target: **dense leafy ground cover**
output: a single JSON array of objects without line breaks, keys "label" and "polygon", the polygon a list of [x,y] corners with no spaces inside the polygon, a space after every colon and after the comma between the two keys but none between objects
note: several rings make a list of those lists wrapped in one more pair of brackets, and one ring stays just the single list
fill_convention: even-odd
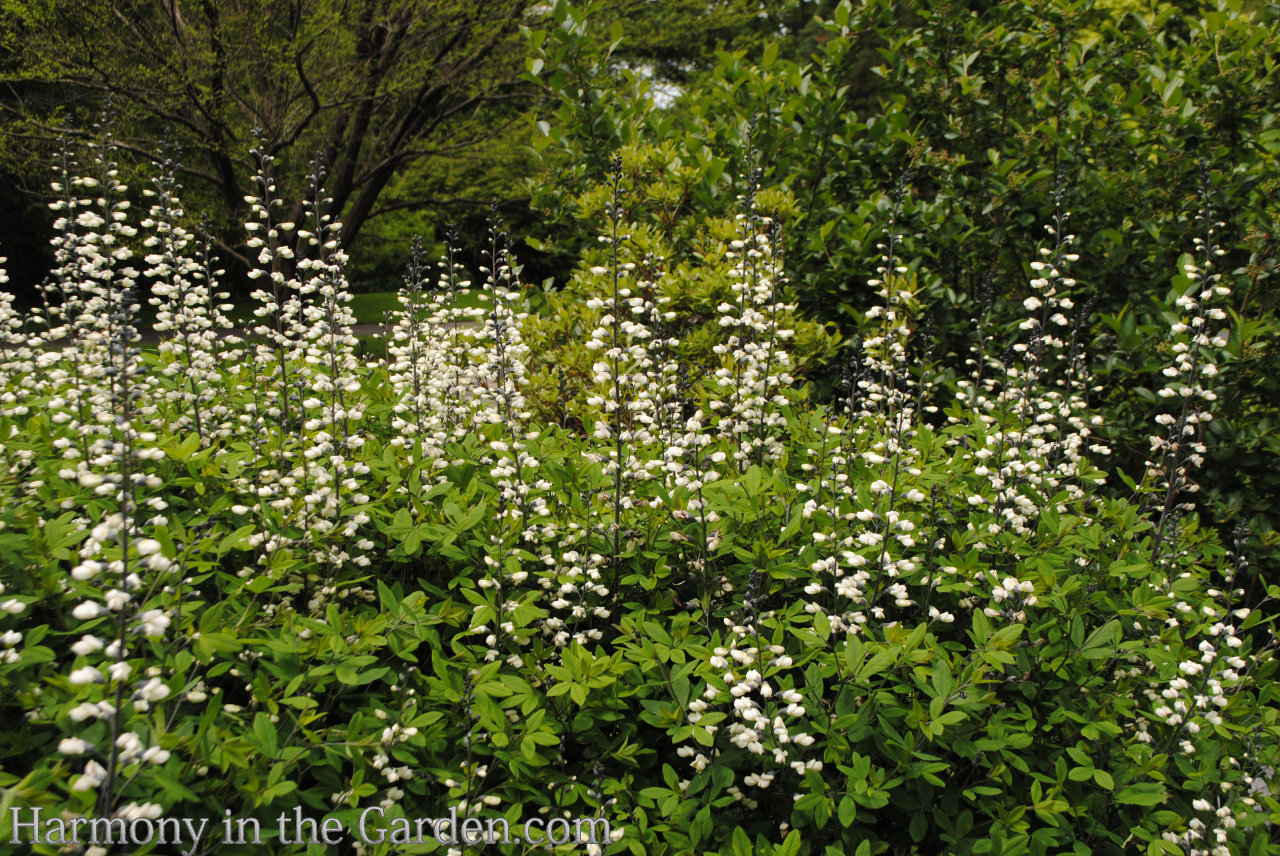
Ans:
[{"label": "dense leafy ground cover", "polygon": [[[259,261],[260,342],[221,340],[217,261],[185,230],[172,176],[156,179],[148,217],[131,226],[107,142],[84,173],[70,163],[57,183],[57,263],[40,312],[3,314],[0,653],[0,835],[11,841],[11,809],[41,807],[47,817],[258,818],[268,839],[280,813],[336,817],[349,830],[371,805],[386,817],[606,817],[617,837],[591,852],[651,854],[1277,853],[1274,768],[1280,751],[1271,600],[1242,605],[1243,541],[1224,546],[1189,513],[1218,356],[1227,338],[1211,211],[1185,262],[1146,472],[1113,472],[1100,442],[1071,269],[1078,261],[1064,210],[1045,212],[1050,222],[1016,329],[982,331],[970,377],[949,388],[912,366],[907,345],[919,310],[890,206],[859,359],[837,406],[814,405],[800,377],[779,232],[758,205],[753,171],[725,243],[714,313],[677,311],[681,268],[630,239],[619,163],[611,174],[600,257],[577,273],[581,324],[562,331],[591,355],[587,373],[526,397],[533,334],[498,227],[487,236],[486,310],[456,305],[465,274],[447,257],[432,267],[415,246],[385,362],[356,359],[345,264],[316,170],[304,223],[280,223],[269,158],[261,155],[249,228]],[[134,348],[137,284],[148,284],[165,341],[155,355]],[[442,844],[366,844],[348,839],[339,852],[457,852]],[[279,840],[242,848],[209,836],[199,852],[304,852]],[[559,421],[542,418],[558,395],[577,402]],[[1104,481],[1127,484],[1127,497],[1102,492]]]}]

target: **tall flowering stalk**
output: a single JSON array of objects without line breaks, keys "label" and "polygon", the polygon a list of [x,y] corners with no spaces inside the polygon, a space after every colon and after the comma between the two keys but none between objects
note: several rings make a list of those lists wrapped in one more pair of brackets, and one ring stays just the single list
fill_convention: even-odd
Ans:
[{"label": "tall flowering stalk", "polygon": [[[1070,500],[1078,500],[1084,493],[1076,481],[1086,449],[1102,456],[1110,450],[1091,442],[1093,420],[1088,417],[1088,380],[1087,361],[1078,340],[1078,330],[1088,307],[1078,307],[1070,295],[1077,285],[1066,269],[1080,257],[1071,249],[1076,237],[1066,232],[1070,216],[1062,207],[1064,191],[1061,177],[1055,195],[1055,212],[1052,224],[1045,227],[1055,246],[1040,248],[1042,259],[1030,263],[1035,276],[1029,281],[1035,293],[1023,302],[1028,315],[1018,329],[1030,332],[1030,342],[1014,344],[1014,351],[1025,355],[1025,375],[1020,379],[1012,366],[1006,366],[1007,380],[1006,389],[1017,397],[1017,409],[1021,424],[1018,440],[1022,445],[1024,455],[1036,461],[1031,471],[1018,471],[1017,476],[1030,484],[1044,501],[1056,494],[1061,483]],[[1016,530],[1026,525],[1026,516],[1012,509],[1001,499],[1002,509],[1014,516],[1009,520]],[[1053,374],[1052,386],[1047,382]]]},{"label": "tall flowering stalk", "polygon": [[[677,313],[666,309],[671,298],[656,294],[656,285],[661,274],[662,259],[646,258],[644,265],[647,271],[642,277],[643,283],[653,283],[654,298],[644,301],[644,321],[651,333],[647,345],[651,370],[648,394],[652,401],[652,409],[637,413],[636,420],[641,427],[640,441],[652,450],[653,458],[645,464],[652,474],[670,475],[673,470],[672,464],[683,455],[682,447],[685,424],[684,414],[689,404],[689,391],[692,384],[688,369],[681,365],[675,350],[681,343],[670,329]],[[659,507],[660,500],[655,498],[650,507]]]},{"label": "tall flowering stalk", "polygon": [[1076,237],[1065,232],[1070,215],[1061,208],[1062,193],[1059,187],[1053,223],[1045,227],[1055,246],[1040,248],[1041,258],[1031,262],[1033,294],[1023,301],[1027,314],[1018,329],[1029,334],[1027,340],[1015,343],[1000,364],[1004,384],[994,398],[983,400],[991,409],[989,422],[996,428],[987,438],[996,444],[993,466],[981,465],[982,474],[987,475],[996,494],[990,505],[998,525],[1024,535],[1037,516],[1043,503],[1064,489],[1069,500],[1079,499],[1084,492],[1074,480],[1091,431],[1081,379],[1084,364],[1082,354],[1065,339],[1075,305],[1066,292],[1077,284],[1066,272],[1068,264],[1078,260],[1078,255],[1070,250]]},{"label": "tall flowering stalk", "polygon": [[260,304],[253,312],[261,321],[251,332],[267,340],[254,351],[255,384],[267,390],[269,404],[263,414],[267,421],[258,425],[256,429],[274,431],[278,434],[277,467],[282,473],[286,466],[285,437],[292,433],[297,395],[293,366],[301,350],[302,326],[302,304],[298,294],[301,284],[295,276],[294,252],[289,242],[297,224],[279,219],[278,211],[284,204],[278,195],[273,175],[274,161],[260,137],[251,152],[259,164],[253,180],[256,193],[244,198],[250,206],[250,219],[244,225],[249,235],[247,246],[258,251],[256,266],[247,274],[251,280],[267,279],[266,288],[257,288],[250,296]]},{"label": "tall flowering stalk", "polygon": [[[34,449],[17,449],[10,441],[21,435],[20,426],[32,412],[31,402],[34,391],[46,382],[40,379],[44,373],[37,370],[42,352],[36,345],[40,340],[30,335],[27,329],[27,321],[14,305],[14,294],[0,289],[0,419],[8,420],[8,431],[0,433],[0,466],[3,476],[30,491],[38,479],[30,477],[37,463]],[[9,281],[4,265],[7,259],[0,257],[0,286]],[[11,645],[2,656],[7,657],[17,656]]]},{"label": "tall flowering stalk", "polygon": [[476,390],[474,416],[475,424],[517,423],[527,419],[523,389],[528,348],[522,341],[519,326],[525,315],[516,308],[518,291],[506,236],[495,214],[491,214],[488,230],[488,265],[481,270],[485,274],[484,293],[489,301],[489,309],[476,333],[473,351],[481,384]]},{"label": "tall flowering stalk", "polygon": [[53,242],[56,265],[43,289],[45,336],[33,338],[33,348],[50,348],[37,363],[50,370],[43,377],[55,391],[48,403],[54,422],[68,426],[68,434],[80,438],[64,447],[64,457],[87,457],[88,437],[103,430],[92,418],[93,403],[105,394],[103,375],[109,362],[108,354],[124,293],[134,286],[138,272],[127,264],[133,253],[122,243],[137,233],[127,222],[127,187],[118,181],[118,164],[112,159],[117,148],[110,132],[109,114],[105,114],[96,127],[100,137],[90,144],[96,175],[76,175],[78,165],[67,150],[61,155],[53,188],[63,196],[50,205],[57,215]]},{"label": "tall flowering stalk", "polygon": [[[901,551],[914,547],[916,522],[904,509],[906,503],[923,501],[924,495],[906,483],[920,474],[912,441],[916,434],[914,384],[909,369],[907,344],[911,335],[910,319],[916,303],[900,253],[898,222],[912,172],[906,171],[895,192],[881,262],[867,284],[878,289],[882,303],[869,309],[866,317],[877,325],[861,342],[862,362],[851,395],[859,404],[840,454],[834,456],[851,468],[838,483],[846,501],[828,510],[834,525],[841,515],[851,518],[849,528],[837,524],[831,533],[814,532],[820,553],[828,554],[811,567],[833,577],[832,629],[848,633],[875,632],[893,611],[915,606],[915,598],[908,587],[919,565]],[[881,474],[867,485],[865,494],[853,488],[856,471],[851,467],[858,458],[874,473]],[[897,621],[889,620],[884,627],[896,626]],[[821,547],[829,538],[831,546]]]},{"label": "tall flowering stalk", "polygon": [[[82,240],[79,208],[91,205],[91,199],[81,197],[85,183],[97,181],[79,175],[79,166],[72,153],[70,139],[63,133],[59,138],[59,155],[53,169],[55,177],[50,188],[58,197],[48,205],[55,215],[53,226],[56,235],[52,238],[54,267],[39,288],[42,305],[33,308],[30,314],[32,347],[39,349],[71,336],[70,321],[80,314],[84,298],[74,284],[78,281],[79,249]],[[50,357],[41,362],[48,364]]]},{"label": "tall flowering stalk", "polygon": [[[1032,293],[1023,300],[1024,317],[1017,324],[1016,342],[999,357],[975,359],[967,397],[970,416],[979,430],[967,441],[956,444],[955,461],[985,481],[964,500],[965,533],[958,538],[975,554],[995,553],[990,559],[976,563],[971,579],[949,582],[976,594],[961,601],[965,607],[980,608],[987,617],[1022,623],[1039,602],[1038,581],[1019,568],[1023,557],[1004,546],[1031,535],[1042,514],[1048,509],[1088,521],[1089,513],[1080,503],[1088,494],[1084,483],[1103,481],[1103,473],[1092,467],[1086,454],[1107,455],[1110,449],[1090,441],[1097,419],[1088,415],[1089,379],[1087,357],[1079,341],[1080,329],[1089,307],[1076,305],[1070,294],[1078,287],[1068,268],[1079,259],[1073,248],[1075,236],[1067,232],[1070,214],[1063,209],[1063,188],[1060,180],[1051,223],[1044,226],[1051,241],[1030,264]],[[953,576],[957,569],[947,565],[943,573]]]},{"label": "tall flowering stalk", "polygon": [[[245,197],[250,207],[250,218],[245,224],[248,248],[257,250],[256,264],[249,272],[250,279],[267,281],[250,295],[258,304],[253,313],[261,321],[250,331],[263,340],[253,348],[238,387],[252,399],[236,426],[237,435],[252,448],[253,460],[233,464],[240,474],[233,482],[245,501],[232,507],[232,512],[256,514],[269,523],[251,537],[250,543],[259,550],[259,563],[270,564],[272,557],[295,539],[284,536],[283,527],[297,525],[306,492],[299,470],[305,475],[306,465],[298,465],[304,377],[300,374],[306,337],[301,290],[292,240],[298,228],[295,223],[281,220],[279,211],[284,205],[277,192],[274,176],[274,158],[267,152],[261,135],[256,133],[257,143],[251,152],[258,164],[252,183],[256,192]],[[240,572],[247,577],[252,571],[247,568]]]},{"label": "tall flowering stalk", "polygon": [[529,416],[523,394],[528,348],[522,341],[519,326],[524,314],[516,310],[517,285],[506,237],[496,219],[490,223],[489,263],[486,272],[485,292],[491,297],[490,311],[478,334],[479,340],[493,343],[478,369],[483,382],[476,396],[483,405],[477,416],[483,421],[492,421],[495,414],[502,427],[502,439],[490,442],[490,448],[496,455],[495,475],[500,499],[521,540],[532,542],[537,539],[536,520],[549,514],[544,498],[538,494],[549,486],[534,477],[539,465],[537,459],[528,452],[527,439],[537,439],[537,434],[526,432]]},{"label": "tall flowering stalk", "polygon": [[143,527],[162,523],[164,518],[140,519],[140,490],[157,490],[163,482],[155,475],[146,472],[147,461],[162,459],[165,453],[154,445],[158,435],[141,427],[143,413],[138,406],[145,390],[139,383],[137,335],[133,319],[137,308],[131,290],[120,293],[110,323],[109,361],[103,373],[106,394],[96,401],[98,421],[108,426],[108,433],[93,439],[89,469],[65,470],[60,474],[108,501],[107,508],[79,549],[80,561],[71,571],[77,595],[84,598],[71,613],[89,629],[70,649],[76,657],[66,682],[81,702],[67,713],[71,723],[104,721],[103,745],[96,745],[76,736],[62,740],[58,749],[67,756],[91,756],[70,789],[95,792],[98,817],[156,817],[160,807],[155,804],[119,806],[122,775],[131,765],[163,765],[171,755],[160,743],[164,727],[151,717],[130,715],[125,706],[144,715],[153,703],[166,699],[170,691],[158,674],[148,671],[138,675],[130,656],[135,638],[163,638],[171,620],[163,610],[142,608],[153,578],[171,567],[158,541],[142,536]]},{"label": "tall flowering stalk", "polygon": [[[349,307],[351,297],[345,274],[347,255],[339,243],[341,227],[329,211],[333,201],[324,195],[326,168],[317,157],[308,180],[308,196],[304,203],[307,224],[297,234],[311,252],[297,263],[298,272],[308,278],[299,291],[313,299],[302,311],[305,344],[299,369],[307,394],[300,405],[305,418],[302,427],[310,438],[310,447],[301,453],[306,462],[293,475],[304,487],[303,503],[310,530],[320,535],[335,529],[350,540],[369,516],[345,507],[366,505],[369,497],[361,492],[358,477],[369,473],[368,466],[352,458],[365,445],[365,435],[355,430],[364,416],[359,363],[354,353],[358,341],[351,331],[356,319]],[[342,545],[334,545],[324,553],[330,563],[338,567],[350,557]]]},{"label": "tall flowering stalk", "polygon": [[398,392],[398,399],[392,410],[391,428],[397,433],[391,444],[409,450],[408,465],[420,477],[443,453],[443,439],[440,435],[441,417],[435,410],[432,394],[432,386],[438,372],[444,368],[439,362],[439,348],[431,322],[431,298],[426,284],[427,268],[421,237],[415,236],[412,243],[410,260],[398,298],[399,304],[388,340],[388,384]]},{"label": "tall flowering stalk", "polygon": [[400,400],[393,408],[393,426],[399,434],[394,445],[415,449],[409,460],[421,479],[449,463],[443,453],[448,442],[464,439],[473,428],[477,409],[485,406],[476,393],[483,385],[479,367],[488,359],[489,351],[478,344],[479,328],[484,322],[484,309],[459,305],[458,296],[471,286],[458,262],[458,236],[450,229],[447,235],[444,255],[439,261],[434,288],[429,287],[421,240],[414,239],[411,260],[399,297],[400,309],[395,311],[388,349],[390,381]]},{"label": "tall flowering stalk", "polygon": [[[491,575],[481,585],[492,590],[494,608],[493,627],[472,628],[484,634],[490,660],[507,648],[509,664],[523,666],[522,648],[532,640],[530,634],[520,632],[510,614],[525,603],[538,599],[538,593],[519,592],[519,587],[531,574],[521,560],[531,555],[525,549],[537,549],[556,532],[542,525],[551,512],[545,498],[551,484],[537,475],[540,463],[528,445],[540,437],[540,432],[530,429],[523,389],[529,350],[520,336],[520,323],[525,317],[515,304],[518,298],[516,272],[496,211],[491,211],[488,232],[487,264],[481,268],[489,309],[480,328],[474,332],[473,354],[477,386],[473,399],[473,419],[487,446],[479,460],[487,468],[496,492],[498,527],[493,531],[484,561]],[[485,426],[498,424],[497,432]]]},{"label": "tall flowering stalk", "polygon": [[465,276],[463,266],[457,261],[459,237],[451,227],[446,235],[445,254],[438,263],[437,287],[430,301],[430,325],[440,370],[431,381],[433,407],[443,420],[443,440],[461,440],[473,429],[475,390],[483,385],[475,357],[484,357],[484,350],[476,348],[477,328],[483,324],[486,312],[482,306],[461,306],[458,298],[470,290],[472,283]]},{"label": "tall flowering stalk", "polygon": [[149,266],[142,274],[153,283],[150,303],[157,308],[153,329],[164,336],[158,349],[167,362],[160,374],[177,380],[166,398],[180,406],[180,414],[174,424],[176,431],[194,429],[206,445],[225,435],[226,405],[215,405],[222,387],[218,332],[230,329],[232,325],[217,300],[225,300],[229,295],[217,291],[216,275],[207,239],[191,255],[192,246],[198,239],[181,224],[185,214],[175,173],[179,166],[172,157],[156,164],[152,187],[142,192],[154,201],[140,227],[151,232],[143,243],[148,252],[144,259]]},{"label": "tall flowering stalk", "polygon": [[71,324],[79,333],[78,338],[88,352],[105,350],[107,341],[115,341],[115,325],[129,313],[122,311],[125,296],[136,284],[138,272],[128,264],[133,254],[125,242],[136,235],[136,229],[127,223],[127,213],[130,203],[126,196],[128,188],[118,180],[119,166],[114,159],[117,146],[111,134],[109,108],[97,126],[98,138],[89,144],[98,174],[95,179],[81,179],[78,184],[96,193],[88,210],[82,210],[76,221],[84,229],[78,249],[78,288],[83,301],[82,310]]},{"label": "tall flowering stalk", "polygon": [[717,432],[735,446],[734,459],[741,473],[753,459],[759,464],[779,458],[782,448],[777,436],[783,423],[778,408],[788,402],[782,391],[792,385],[789,354],[781,343],[794,332],[779,325],[780,315],[795,308],[780,302],[779,291],[783,285],[780,262],[777,257],[779,234],[771,218],[759,214],[757,196],[762,171],[755,165],[749,131],[747,147],[747,187],[740,199],[743,210],[737,215],[738,235],[725,255],[734,264],[729,273],[735,302],[719,305],[720,325],[728,331],[727,341],[714,349],[724,360],[724,365],[716,371],[716,383],[723,400],[711,401],[710,408],[720,414]]},{"label": "tall flowering stalk", "polygon": [[607,276],[611,287],[606,297],[589,299],[586,306],[600,314],[586,347],[600,356],[591,368],[596,391],[586,403],[603,411],[603,418],[596,420],[591,436],[603,446],[600,456],[603,474],[612,487],[600,497],[611,513],[604,533],[609,543],[610,588],[615,591],[619,580],[625,513],[636,507],[635,484],[647,478],[648,472],[637,456],[633,422],[642,411],[652,417],[653,400],[648,394],[652,362],[647,346],[652,334],[645,323],[645,300],[636,290],[625,284],[637,265],[622,260],[621,248],[631,237],[621,231],[626,217],[622,202],[622,157],[614,157],[610,175],[610,198],[604,210],[609,221],[609,233],[600,239],[608,248],[609,267],[597,266],[590,271],[593,276]]},{"label": "tall flowering stalk", "polygon": [[51,370],[45,376],[53,395],[49,403],[53,421],[67,426],[66,438],[77,438],[63,450],[64,457],[88,457],[88,434],[97,430],[90,420],[89,400],[92,396],[93,367],[88,362],[80,343],[81,326],[75,323],[85,310],[86,297],[81,288],[82,247],[88,242],[84,234],[87,225],[101,221],[92,211],[79,211],[92,205],[90,199],[80,197],[81,188],[97,186],[97,180],[75,174],[78,167],[69,150],[69,139],[61,138],[62,148],[51,189],[62,195],[48,206],[55,212],[53,247],[55,266],[40,289],[44,305],[33,313],[38,323],[43,322],[44,329],[31,337],[33,347],[46,353],[36,364]]},{"label": "tall flowering stalk", "polygon": [[912,416],[911,380],[908,370],[908,344],[912,331],[910,324],[911,313],[917,305],[907,277],[909,269],[900,258],[902,235],[898,230],[904,201],[913,173],[909,168],[901,177],[894,194],[889,223],[884,231],[886,243],[877,244],[883,255],[875,277],[868,279],[867,285],[876,289],[882,303],[868,309],[866,317],[873,325],[871,332],[862,339],[863,366],[857,392],[862,406],[861,419],[883,417],[886,425],[894,425],[900,438]]},{"label": "tall flowering stalk", "polygon": [[110,106],[94,126],[97,137],[87,145],[92,154],[93,174],[83,174],[71,151],[71,141],[65,133],[59,139],[61,150],[51,190],[60,196],[48,206],[55,212],[54,267],[48,280],[41,286],[43,320],[46,328],[44,344],[66,339],[63,356],[75,362],[91,364],[96,358],[100,363],[124,292],[134,286],[138,272],[127,265],[133,253],[123,243],[137,232],[127,221],[127,187],[118,180],[119,170],[114,158],[117,146],[111,133]]},{"label": "tall flowering stalk", "polygon": [[1213,419],[1209,406],[1217,399],[1211,381],[1219,372],[1211,351],[1226,346],[1230,332],[1225,328],[1212,332],[1211,323],[1227,320],[1225,311],[1209,303],[1231,293],[1214,269],[1215,260],[1226,253],[1216,244],[1216,233],[1224,224],[1214,220],[1207,163],[1201,161],[1201,208],[1197,215],[1205,234],[1195,238],[1196,258],[1183,266],[1182,272],[1188,283],[1183,293],[1175,299],[1176,317],[1171,327],[1173,362],[1162,371],[1167,380],[1158,397],[1175,401],[1174,413],[1163,413],[1154,418],[1164,433],[1151,436],[1152,460],[1147,462],[1147,478],[1156,484],[1157,516],[1151,550],[1152,562],[1162,560],[1170,527],[1178,512],[1194,510],[1194,504],[1182,498],[1199,490],[1189,472],[1203,463],[1206,447],[1200,438],[1201,426]]},{"label": "tall flowering stalk", "polygon": [[[29,409],[26,400],[35,367],[35,353],[25,329],[26,325],[24,316],[14,305],[14,295],[6,290],[0,290],[0,417],[10,418],[28,415]],[[0,287],[8,282],[9,278],[4,266],[8,259],[0,255]]]}]

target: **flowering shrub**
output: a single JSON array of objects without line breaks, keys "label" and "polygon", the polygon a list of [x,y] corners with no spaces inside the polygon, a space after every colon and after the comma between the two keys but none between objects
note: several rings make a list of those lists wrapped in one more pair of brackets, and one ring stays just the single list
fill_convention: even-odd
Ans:
[{"label": "flowering shrub", "polygon": [[[891,211],[859,354],[838,407],[813,406],[794,377],[781,237],[762,209],[752,170],[721,262],[726,292],[708,329],[674,306],[680,271],[629,237],[621,163],[612,172],[602,253],[580,276],[583,360],[578,419],[546,420],[556,393],[530,379],[541,328],[521,310],[514,263],[494,222],[482,277],[488,312],[458,309],[453,297],[469,283],[448,254],[433,277],[415,245],[384,363],[355,359],[343,254],[324,190],[324,164],[314,163],[305,223],[280,223],[269,157],[260,153],[249,230],[258,252],[258,341],[218,340],[217,261],[186,230],[173,172],[162,168],[144,230],[147,272],[131,270],[124,189],[113,182],[109,142],[94,151],[99,178],[80,178],[68,160],[56,184],[60,257],[43,310],[25,319],[0,300],[3,467],[0,483],[1,838],[15,806],[38,806],[54,817],[254,817],[275,853],[306,849],[271,839],[280,813],[330,814],[355,830],[361,810],[377,805],[387,820],[421,816],[602,816],[614,833],[591,852],[651,854],[1095,853],[1277,853],[1274,769],[1280,749],[1272,616],[1240,605],[1243,540],[1226,550],[1181,510],[1200,448],[1189,438],[1210,416],[1221,290],[1209,232],[1181,299],[1170,378],[1174,413],[1130,499],[1103,495],[1108,450],[1095,439],[1087,361],[1076,334],[1086,321],[1066,212],[1056,211],[1011,346],[998,358],[981,345],[969,383],[953,390],[932,382],[911,357],[920,302]],[[145,280],[161,308],[157,351],[138,349],[134,286]],[[707,338],[702,364],[689,364],[680,331]],[[354,852],[401,852],[406,844],[349,841]],[[449,849],[427,838],[413,852]]]}]

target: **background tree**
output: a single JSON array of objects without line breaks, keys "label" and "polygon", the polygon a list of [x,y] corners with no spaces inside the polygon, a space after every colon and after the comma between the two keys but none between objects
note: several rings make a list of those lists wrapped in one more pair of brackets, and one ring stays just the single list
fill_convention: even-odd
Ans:
[{"label": "background tree", "polygon": [[265,149],[280,167],[279,186],[285,199],[299,199],[307,163],[319,151],[330,166],[330,194],[344,222],[343,239],[349,245],[356,240],[395,177],[411,164],[475,149],[504,130],[529,103],[535,92],[519,78],[525,69],[520,28],[535,16],[531,0],[233,0],[72,0],[58,3],[5,4],[0,108],[6,112],[5,167],[29,190],[43,192],[44,178],[27,167],[65,126],[77,134],[111,97],[121,146],[146,167],[170,141],[184,150],[184,174],[193,206],[211,207],[228,249],[234,249],[250,165],[251,131],[260,128]]}]

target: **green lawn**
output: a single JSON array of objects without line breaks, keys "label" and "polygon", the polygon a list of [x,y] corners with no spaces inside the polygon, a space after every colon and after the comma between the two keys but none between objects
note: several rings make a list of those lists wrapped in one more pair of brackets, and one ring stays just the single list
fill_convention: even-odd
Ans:
[{"label": "green lawn", "polygon": [[[382,324],[389,313],[399,309],[398,293],[393,292],[354,293],[350,305],[358,324]],[[252,312],[258,304],[247,296],[231,301],[232,308],[226,314],[237,327],[247,327],[257,322]],[[482,289],[472,288],[459,293],[457,299],[457,306],[471,308],[487,306],[487,299]],[[139,306],[137,326],[140,330],[148,331],[152,328],[157,310],[144,298]],[[530,300],[530,311],[536,314],[546,310],[539,290],[533,289],[526,293]],[[18,301],[18,307],[25,311],[28,307],[26,301]]]},{"label": "green lawn", "polygon": [[[397,292],[354,293],[350,306],[359,324],[381,324],[390,312],[397,310],[400,306]],[[226,314],[238,326],[246,326],[255,323],[253,312],[257,305],[255,300],[245,297],[233,301],[231,310]],[[479,289],[468,289],[458,295],[457,304],[462,307],[479,307],[487,305],[483,291]],[[155,308],[144,302],[140,312],[143,327],[149,328],[155,319]]]}]

